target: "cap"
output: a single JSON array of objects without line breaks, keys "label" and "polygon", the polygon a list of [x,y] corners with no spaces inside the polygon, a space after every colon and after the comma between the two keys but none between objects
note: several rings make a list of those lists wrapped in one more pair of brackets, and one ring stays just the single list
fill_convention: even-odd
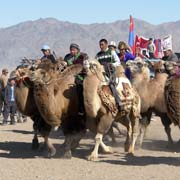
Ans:
[{"label": "cap", "polygon": [[47,45],[43,45],[41,49],[41,51],[46,50],[50,50],[50,47]]}]

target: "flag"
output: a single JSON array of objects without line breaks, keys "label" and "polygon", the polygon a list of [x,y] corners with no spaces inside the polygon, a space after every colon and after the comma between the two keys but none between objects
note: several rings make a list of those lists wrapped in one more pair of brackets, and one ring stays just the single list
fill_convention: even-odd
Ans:
[{"label": "flag", "polygon": [[167,35],[169,36],[164,37],[162,41],[162,44],[163,50],[168,50],[168,49],[172,50],[172,36],[171,35]]},{"label": "flag", "polygon": [[137,47],[143,49],[147,49],[148,44],[149,40],[149,39],[146,38],[141,36],[136,35],[135,42],[135,47]]},{"label": "flag", "polygon": [[128,43],[131,48],[131,49],[133,53],[134,54],[135,54],[135,50],[134,37],[134,25],[132,16],[130,16],[130,20],[129,33],[129,38]]}]

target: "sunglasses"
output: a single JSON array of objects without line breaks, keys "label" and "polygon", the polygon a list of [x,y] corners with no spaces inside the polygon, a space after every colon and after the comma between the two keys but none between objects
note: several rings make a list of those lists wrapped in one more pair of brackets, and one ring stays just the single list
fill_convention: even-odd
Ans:
[{"label": "sunglasses", "polygon": [[120,49],[120,51],[126,50],[124,49]]}]

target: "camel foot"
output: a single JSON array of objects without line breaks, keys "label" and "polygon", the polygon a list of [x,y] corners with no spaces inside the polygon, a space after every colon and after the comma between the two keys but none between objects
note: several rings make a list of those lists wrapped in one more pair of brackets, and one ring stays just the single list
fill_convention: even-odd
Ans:
[{"label": "camel foot", "polygon": [[36,138],[32,140],[32,150],[38,150],[39,148],[39,142],[37,138]]},{"label": "camel foot", "polygon": [[51,149],[50,148],[47,156],[49,158],[50,158],[54,157],[56,153],[56,149],[54,148]]},{"label": "camel foot", "polygon": [[71,151],[66,151],[61,158],[64,159],[71,159],[72,158],[72,154]]},{"label": "camel foot", "polygon": [[103,149],[103,153],[110,154],[114,153],[113,148],[109,146],[107,146]]},{"label": "camel foot", "polygon": [[97,161],[98,160],[98,156],[93,154],[92,153],[89,157],[88,155],[88,161]]}]

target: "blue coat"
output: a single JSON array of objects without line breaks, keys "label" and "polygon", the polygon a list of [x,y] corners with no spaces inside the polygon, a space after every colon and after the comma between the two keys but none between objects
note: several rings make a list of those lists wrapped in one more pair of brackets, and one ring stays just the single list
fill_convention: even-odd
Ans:
[{"label": "blue coat", "polygon": [[[135,56],[129,52],[127,51],[126,50],[123,61],[125,63],[129,60],[134,60],[135,58]],[[131,75],[130,70],[126,68],[125,70],[125,74],[129,80],[130,78],[131,80]],[[120,53],[119,56],[120,58]]]}]

